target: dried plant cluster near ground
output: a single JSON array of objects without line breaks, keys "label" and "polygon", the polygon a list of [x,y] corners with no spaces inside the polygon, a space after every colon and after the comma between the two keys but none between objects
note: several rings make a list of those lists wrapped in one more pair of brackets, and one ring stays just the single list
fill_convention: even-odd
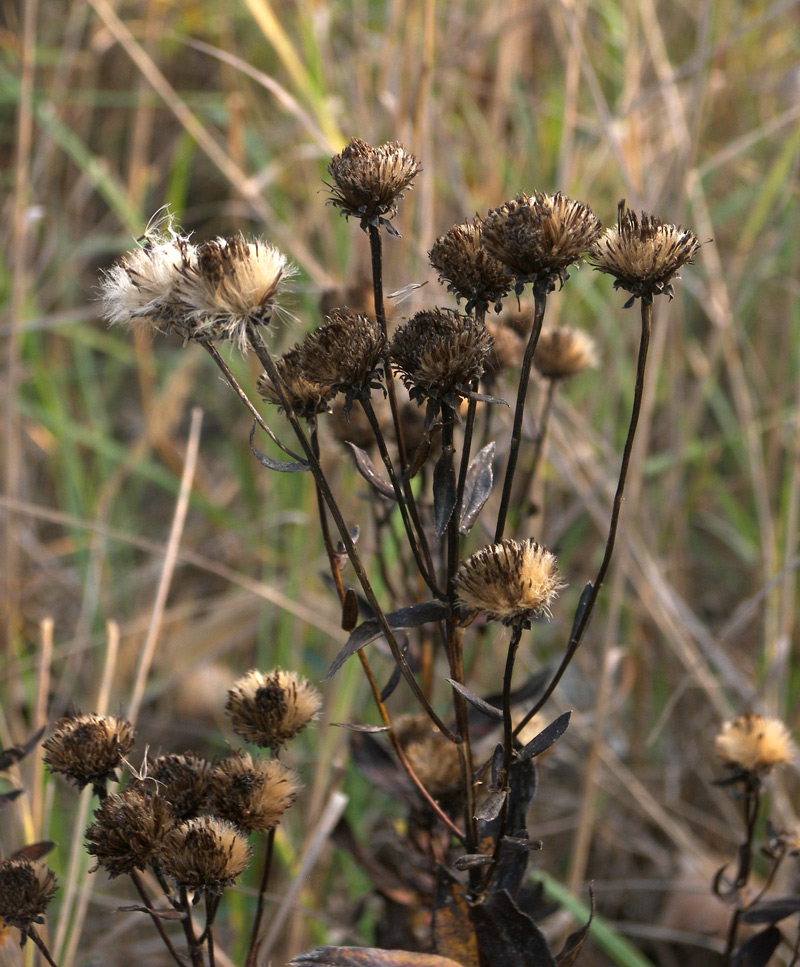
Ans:
[{"label": "dried plant cluster near ground", "polygon": [[402,4],[277,11],[265,0],[228,12],[92,2],[66,10],[27,1],[4,35],[21,69],[2,75],[16,123],[9,170],[3,524],[5,658],[0,715],[0,962],[217,964],[372,965],[789,965],[800,961],[794,613],[798,507],[797,116],[796,10],[780,3],[739,15],[727,4],[695,10],[604,4]]}]

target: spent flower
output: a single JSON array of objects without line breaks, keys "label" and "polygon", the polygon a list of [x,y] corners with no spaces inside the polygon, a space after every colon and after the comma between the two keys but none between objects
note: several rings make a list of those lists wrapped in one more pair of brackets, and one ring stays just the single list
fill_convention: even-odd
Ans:
[{"label": "spent flower", "polygon": [[102,716],[94,714],[78,714],[64,717],[57,722],[51,735],[43,742],[44,760],[51,772],[63,774],[80,788],[92,784],[98,796],[104,795],[107,781],[116,779],[116,770],[132,747],[135,733],[132,724],[115,716]]},{"label": "spent flower", "polygon": [[488,253],[482,244],[482,219],[477,219],[456,225],[437,239],[428,254],[430,263],[439,273],[439,280],[447,283],[447,289],[466,301],[465,309],[468,314],[474,309],[486,311],[491,304],[499,312],[503,300],[514,284],[514,277],[508,274],[502,263]]},{"label": "spent flower", "polygon": [[20,929],[24,940],[32,925],[43,923],[46,910],[53,898],[57,888],[57,878],[55,873],[44,864],[21,857],[11,857],[0,862],[0,919],[6,924]]},{"label": "spent flower", "polygon": [[284,813],[295,800],[300,785],[296,774],[277,759],[261,758],[254,759],[249,753],[236,750],[217,763],[212,776],[211,805],[215,815],[232,823],[245,832],[266,831],[276,826]]},{"label": "spent flower", "polygon": [[251,848],[242,834],[233,824],[211,816],[202,816],[185,822],[175,827],[167,834],[160,858],[160,865],[163,871],[180,886],[190,891],[201,892],[210,895],[218,895],[235,881],[248,867],[252,854]]},{"label": "spent flower", "polygon": [[229,691],[225,708],[231,719],[233,728],[236,733],[256,745],[276,751],[318,717],[322,703],[321,695],[308,681],[291,671],[277,669],[267,674],[253,670],[237,681]]},{"label": "spent flower", "polygon": [[581,372],[585,369],[597,365],[597,352],[594,340],[585,332],[566,326],[560,326],[552,329],[545,329],[540,335],[533,360],[534,366],[542,376],[555,380],[564,380]]},{"label": "spent flower", "polygon": [[781,720],[760,715],[749,713],[724,723],[714,740],[717,753],[729,766],[757,776],[768,773],[773,767],[791,762],[796,754],[789,731]]},{"label": "spent flower", "polygon": [[143,870],[150,864],[156,864],[167,834],[174,827],[176,818],[166,799],[156,793],[148,792],[142,784],[125,788],[120,794],[106,797],[95,812],[94,821],[86,830],[87,852],[95,857],[96,863],[93,872],[102,867],[111,878],[138,870]]}]

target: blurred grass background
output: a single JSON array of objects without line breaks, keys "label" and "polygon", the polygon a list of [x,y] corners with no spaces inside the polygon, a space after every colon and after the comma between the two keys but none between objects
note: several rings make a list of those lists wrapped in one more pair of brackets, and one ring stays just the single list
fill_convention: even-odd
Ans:
[{"label": "blurred grass background", "polygon": [[[224,691],[249,667],[290,666],[319,679],[342,641],[334,599],[323,582],[312,491],[294,476],[263,473],[247,450],[248,419],[199,349],[106,329],[96,306],[98,272],[139,237],[152,213],[166,203],[198,240],[241,230],[271,239],[300,266],[287,321],[273,335],[280,350],[319,320],[319,296],[365,275],[367,240],[325,204],[326,163],[351,137],[401,141],[425,168],[397,221],[404,239],[386,241],[388,290],[429,281],[396,311],[447,300],[427,265],[426,250],[451,224],[524,190],[562,190],[613,223],[618,199],[693,229],[704,244],[671,303],[659,299],[648,392],[615,562],[586,644],[555,705],[577,710],[556,762],[546,764],[532,834],[548,844],[541,866],[574,888],[594,877],[600,910],[658,963],[690,963],[670,946],[702,931],[679,901],[705,912],[710,873],[730,856],[739,834],[726,796],[710,791],[712,737],[721,718],[752,708],[798,723],[797,533],[800,510],[800,304],[798,288],[798,149],[800,145],[800,13],[796,2],[364,0],[274,2],[24,0],[3,8],[0,67],[2,180],[2,531],[4,669],[0,681],[0,743],[9,746],[70,707],[118,711],[128,706],[145,642],[156,648],[143,703],[142,740],[172,752],[201,741],[222,749]],[[601,347],[602,367],[561,395],[551,432],[538,537],[556,550],[570,587],[524,668],[559,653],[580,588],[597,569],[632,393],[637,320],[604,280],[584,266],[549,303],[548,319],[586,327]],[[387,834],[389,806],[347,766],[347,735],[326,726],[294,751],[310,791],[278,837],[288,883],[336,787],[351,797],[347,815],[366,843]],[[324,846],[272,954],[274,958],[322,942],[370,942],[371,905],[352,913],[369,884],[344,853]],[[2,829],[3,851],[45,835],[60,842],[52,861],[67,882],[79,888],[71,796],[33,765],[19,777],[33,793]],[[96,914],[117,904],[97,878],[82,915],[79,899],[62,896],[57,949],[118,963],[120,943],[150,956],[138,920],[119,916],[110,935]],[[364,684],[350,666],[326,689],[327,721],[370,719]],[[204,411],[186,521],[174,528],[194,406]],[[796,782],[776,782],[772,813],[787,826],[797,822]],[[164,560],[171,527],[179,539],[173,575],[165,581]],[[232,356],[230,365],[248,383],[257,374],[250,361]],[[343,476],[357,516],[359,485]],[[169,596],[154,613],[159,583]],[[623,963],[606,951],[596,963]]]}]

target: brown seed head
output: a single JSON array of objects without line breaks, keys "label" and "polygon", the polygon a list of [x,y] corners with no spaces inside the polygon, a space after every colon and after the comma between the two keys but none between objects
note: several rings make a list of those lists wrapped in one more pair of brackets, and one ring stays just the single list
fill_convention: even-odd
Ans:
[{"label": "brown seed head", "polygon": [[521,364],[525,349],[525,342],[514,330],[501,321],[487,320],[486,327],[493,341],[492,348],[486,359],[486,371],[484,375],[487,380],[494,378],[504,371],[517,367]]},{"label": "brown seed head", "polygon": [[757,775],[766,774],[775,766],[791,762],[796,754],[788,729],[781,720],[748,713],[724,724],[715,739],[716,752],[729,766]]},{"label": "brown seed head", "polygon": [[164,872],[181,886],[191,891],[202,891],[212,895],[219,894],[242,874],[249,864],[252,851],[244,836],[231,823],[209,816],[204,816],[189,820],[173,828],[167,836],[160,858],[160,865]]},{"label": "brown seed head", "polygon": [[549,379],[562,380],[575,375],[587,368],[597,366],[597,354],[595,341],[583,331],[564,326],[544,331],[540,334],[533,360],[534,365],[541,375]]},{"label": "brown seed head", "polygon": [[51,735],[42,745],[45,752],[44,760],[51,772],[63,774],[81,788],[91,783],[99,794],[104,791],[106,782],[117,778],[115,771],[131,748],[134,740],[134,729],[130,723],[114,716],[101,716],[93,714],[64,717],[57,722]]},{"label": "brown seed head", "polygon": [[278,760],[265,758],[255,759],[245,752],[235,751],[220,761],[213,772],[211,801],[214,814],[231,822],[245,832],[269,830],[277,825],[286,809],[294,802],[300,785],[296,774]]},{"label": "brown seed head", "polygon": [[57,878],[55,873],[43,864],[23,858],[10,858],[0,862],[0,918],[5,924],[21,929],[24,940],[31,925],[43,923],[46,910],[53,898],[57,888]]},{"label": "brown seed head", "polygon": [[277,669],[268,674],[253,670],[237,681],[229,691],[225,708],[231,719],[233,728],[236,733],[256,745],[276,751],[318,717],[322,703],[321,695],[310,683],[293,672]]},{"label": "brown seed head", "polygon": [[381,362],[385,343],[385,336],[377,322],[367,316],[355,313],[346,308],[333,310],[327,317],[324,324],[311,332],[297,348],[299,356],[298,364],[306,380],[331,387],[334,393],[343,392],[350,401],[364,394],[368,395],[378,376],[376,372]]},{"label": "brown seed head", "polygon": [[[296,346],[275,361],[276,367],[296,416],[308,419],[318,414],[329,410],[329,401],[335,393],[331,387],[310,380],[305,377],[300,350]],[[257,382],[257,389],[262,398],[267,402],[281,407],[282,403],[276,387],[266,373],[262,373]]]},{"label": "brown seed head", "polygon": [[346,217],[359,217],[362,229],[383,224],[396,235],[387,222],[397,213],[397,203],[411,186],[415,177],[421,168],[414,156],[410,154],[397,142],[390,142],[376,148],[355,137],[340,154],[333,157],[328,167],[333,183],[328,203],[338,207]]},{"label": "brown seed head", "polygon": [[87,852],[97,858],[93,872],[102,867],[111,878],[137,870],[142,870],[152,863],[156,863],[168,832],[174,827],[176,819],[167,800],[156,793],[148,792],[142,783],[125,788],[120,794],[106,797],[95,812],[93,824],[86,829]]},{"label": "brown seed head", "polygon": [[590,208],[559,193],[552,195],[536,192],[531,196],[523,193],[488,213],[483,226],[483,244],[491,255],[502,263],[516,278],[516,292],[520,293],[525,283],[543,284],[552,290],[557,280],[566,281],[568,267],[579,259],[591,246],[600,233],[600,223]]},{"label": "brown seed head", "polygon": [[240,235],[207,241],[196,247],[196,261],[182,272],[175,291],[183,312],[184,325],[181,331],[186,338],[203,341],[216,339],[234,341],[242,350],[247,347],[247,324],[265,324],[270,321],[281,282],[292,275],[294,270],[277,248],[259,239],[249,241]]},{"label": "brown seed head", "polygon": [[448,291],[455,292],[457,299],[466,298],[466,312],[470,313],[475,308],[485,311],[492,303],[499,312],[503,300],[514,284],[514,278],[507,273],[502,263],[490,255],[482,245],[482,219],[477,219],[456,225],[437,239],[428,254],[430,263],[439,273],[439,281],[446,282]]},{"label": "brown seed head", "polygon": [[409,390],[409,396],[419,402],[425,399],[444,400],[453,403],[457,402],[445,398],[461,395],[468,389],[471,383],[482,375],[492,342],[484,324],[454,311],[436,308],[419,312],[395,332],[389,347],[389,359]]},{"label": "brown seed head", "polygon": [[186,238],[173,232],[172,236],[150,235],[141,247],[126,254],[104,273],[101,282],[102,313],[109,323],[144,329],[183,330],[183,312],[176,294],[176,288],[184,273],[196,266],[196,247]]},{"label": "brown seed head", "polygon": [[211,775],[211,766],[208,761],[193,753],[187,752],[183,754],[170,754],[147,758],[144,778],[134,781],[146,792],[154,793],[168,804],[176,821],[181,821],[196,816],[206,805],[210,789]]},{"label": "brown seed head", "polygon": [[699,249],[699,242],[692,232],[663,222],[654,216],[642,211],[641,217],[626,207],[624,198],[618,205],[618,227],[608,229],[595,242],[588,257],[594,269],[615,276],[614,289],[622,288],[632,294],[625,307],[631,306],[637,296],[651,302],[654,295],[662,293],[673,297],[672,280],[680,277],[676,274],[686,264],[691,263]]},{"label": "brown seed head", "polygon": [[460,764],[457,746],[449,741],[436,729],[425,715],[400,716],[394,723],[396,735],[411,766],[423,785],[432,796],[438,797],[457,788],[460,778]]},{"label": "brown seed head", "polygon": [[497,544],[485,547],[472,555],[460,565],[455,578],[455,587],[458,603],[467,611],[484,611],[489,619],[496,620],[508,625],[527,625],[534,616],[549,615],[549,605],[559,590],[565,586],[560,579],[554,555],[531,539],[520,542],[509,539]]}]

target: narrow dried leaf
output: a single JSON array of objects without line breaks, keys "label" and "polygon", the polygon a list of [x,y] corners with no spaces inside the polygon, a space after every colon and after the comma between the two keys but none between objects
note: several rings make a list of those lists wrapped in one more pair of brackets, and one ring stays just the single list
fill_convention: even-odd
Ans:
[{"label": "narrow dried leaf", "polygon": [[585,614],[594,586],[591,581],[585,585],[580,597],[576,610],[571,631],[571,638],[574,636]]},{"label": "narrow dried leaf", "polygon": [[777,927],[773,925],[746,940],[734,955],[731,961],[731,967],[765,967],[781,940],[781,934]]},{"label": "narrow dried leaf", "polygon": [[255,429],[257,424],[254,422],[250,435],[250,442],[251,450],[257,459],[265,468],[276,471],[288,473],[305,472],[310,470],[310,465],[303,461],[290,462],[282,461],[272,458],[261,452],[254,444]]},{"label": "narrow dried leaf", "polygon": [[495,456],[496,444],[492,441],[479,451],[471,462],[466,475],[459,526],[459,532],[463,535],[469,533],[483,507],[491,494],[494,480],[492,464]]},{"label": "narrow dried leaf", "polygon": [[169,921],[179,921],[185,919],[186,913],[172,909],[158,910],[142,905],[132,904],[123,906],[116,907],[116,912],[143,912],[162,920]]},{"label": "narrow dried leaf", "polygon": [[[441,601],[430,600],[385,615],[389,627],[394,630],[418,627],[427,623],[443,620],[449,613],[449,607]],[[371,642],[382,636],[382,632],[377,619],[368,619],[355,629],[332,663],[324,679],[327,680],[335,674],[347,659]]]},{"label": "narrow dried leaf", "polygon": [[490,822],[497,818],[509,793],[507,789],[493,791],[477,809],[475,813],[475,818],[479,821],[486,822]]},{"label": "narrow dried leaf", "polygon": [[55,842],[51,841],[40,841],[40,842],[29,844],[17,850],[8,857],[10,859],[26,859],[34,862],[46,855],[56,846]]},{"label": "narrow dried leaf", "polygon": [[345,597],[342,607],[342,614],[341,625],[342,629],[348,632],[352,632],[357,625],[360,612],[359,607],[358,596],[353,588],[348,588],[345,593]]},{"label": "narrow dried leaf", "polygon": [[390,481],[380,474],[367,453],[352,443],[349,443],[355,458],[356,468],[363,478],[381,495],[392,500],[396,500],[396,494]]},{"label": "narrow dried leaf", "polygon": [[493,856],[489,854],[467,854],[455,859],[453,864],[456,869],[460,871],[476,868],[482,868],[493,864]]},{"label": "narrow dried leaf", "polygon": [[389,731],[390,726],[364,725],[360,725],[351,723],[337,722],[332,722],[329,724],[333,727],[340,727],[354,732],[374,734]]},{"label": "narrow dried leaf", "polygon": [[452,516],[456,501],[456,476],[454,466],[454,451],[452,447],[445,447],[435,465],[433,479],[434,527],[437,539],[441,538]]},{"label": "narrow dried leaf", "polygon": [[[399,665],[395,665],[391,675],[381,692],[381,701],[385,703],[395,690],[402,678],[402,672]],[[408,642],[406,638],[405,646],[402,649],[403,653],[406,653],[408,649]]]},{"label": "narrow dried leaf", "polygon": [[758,903],[741,914],[739,921],[749,923],[766,923],[773,924],[795,913],[800,912],[800,897],[783,897]]},{"label": "narrow dried leaf", "polygon": [[464,887],[444,868],[440,867],[437,873],[437,881],[432,920],[432,929],[434,948],[437,954],[451,958],[466,967],[481,967],[475,932],[469,917],[469,911]]},{"label": "narrow dried leaf", "polygon": [[364,948],[327,946],[312,948],[289,962],[289,967],[463,967],[455,961],[438,955],[400,950],[387,950],[375,948]]},{"label": "narrow dried leaf", "polygon": [[430,433],[426,432],[417,447],[408,471],[408,478],[411,479],[420,471],[427,461],[430,455],[432,447],[432,442]]},{"label": "narrow dried leaf", "polygon": [[24,790],[20,789],[16,789],[5,793],[0,794],[0,808],[8,805],[14,801],[20,796],[21,796]]},{"label": "narrow dried leaf", "polygon": [[489,704],[488,702],[476,695],[468,688],[464,685],[449,678],[445,680],[457,691],[478,711],[489,718],[494,721],[503,721],[503,714],[501,710]]},{"label": "narrow dried leaf", "polygon": [[556,963],[543,935],[531,918],[520,910],[506,891],[488,893],[481,902],[470,907],[470,916],[476,930],[479,945],[486,962],[495,967],[556,967]]},{"label": "narrow dried leaf", "polygon": [[28,741],[21,745],[13,746],[0,751],[0,771],[5,771],[12,765],[18,762],[26,756],[34,749],[41,739],[45,732],[46,726],[42,726]]},{"label": "narrow dried leaf", "polygon": [[571,715],[571,711],[564,712],[555,720],[524,746],[519,755],[521,759],[533,758],[541,754],[553,745],[567,729]]},{"label": "narrow dried leaf", "polygon": [[590,910],[589,919],[585,925],[568,937],[562,950],[556,958],[557,967],[573,967],[577,960],[582,950],[588,935],[595,913],[595,899],[594,892],[590,886]]}]

